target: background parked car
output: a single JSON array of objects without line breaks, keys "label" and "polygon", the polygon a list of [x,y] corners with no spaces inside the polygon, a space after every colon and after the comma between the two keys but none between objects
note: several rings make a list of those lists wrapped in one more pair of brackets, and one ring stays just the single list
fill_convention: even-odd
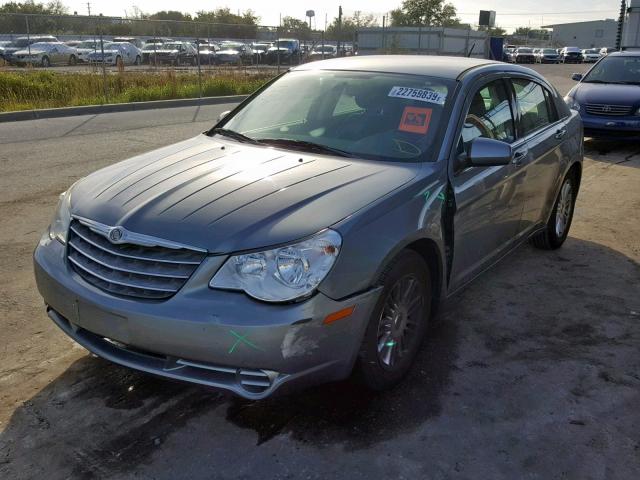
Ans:
[{"label": "background parked car", "polygon": [[200,64],[205,65],[214,65],[216,58],[216,53],[220,48],[217,44],[205,42],[206,43],[199,43],[198,47],[200,59]]},{"label": "background parked car", "polygon": [[560,56],[555,49],[551,48],[541,48],[536,50],[535,59],[536,63],[560,63]]},{"label": "background parked car", "polygon": [[334,58],[337,56],[337,47],[332,45],[319,45],[314,48],[310,53],[308,57],[310,61],[325,59]]},{"label": "background parked car", "polygon": [[[142,51],[129,42],[108,42],[103,45],[103,48],[99,48],[94,52],[87,55],[88,61],[94,63],[104,63],[112,65],[116,65],[120,64],[125,65],[140,65],[142,58]],[[102,52],[104,49],[104,57]]]},{"label": "background parked car", "polygon": [[252,51],[246,44],[240,42],[228,41],[224,41],[220,43],[220,50],[216,52],[216,64],[232,64],[251,63]]},{"label": "background parked car", "polygon": [[511,63],[535,63],[535,57],[533,53],[533,49],[529,47],[517,47],[510,55],[510,59]]},{"label": "background parked car", "polygon": [[287,64],[291,65],[300,63],[301,48],[299,41],[294,39],[281,39],[273,44],[275,45],[267,51],[267,63],[272,64]]},{"label": "background parked car", "polygon": [[150,62],[155,63],[156,62],[160,64],[167,63],[174,65],[197,65],[197,51],[195,46],[188,42],[178,42],[174,41],[163,44],[160,49],[156,49],[155,53],[150,53]]},{"label": "background parked car", "polygon": [[268,50],[273,45],[270,43],[263,43],[255,42],[250,45],[250,47],[252,50],[252,63],[256,64],[260,64],[265,63],[266,59],[266,55]]},{"label": "background parked car", "polygon": [[163,43],[152,43],[146,42],[141,51],[141,55],[142,63],[146,64],[150,63],[150,57],[158,50],[162,49]]},{"label": "background parked car", "polygon": [[633,140],[637,146],[640,139],[640,51],[626,51],[624,52],[614,52],[606,56],[596,63],[585,75],[574,73],[572,78],[580,82],[565,96],[565,101],[571,109],[579,112],[583,122],[585,136],[615,140]]},{"label": "background parked car", "polygon": [[74,65],[77,63],[77,50],[61,42],[38,42],[31,45],[29,49],[25,49],[14,52],[13,56],[15,64],[26,65],[36,65],[44,67],[48,67],[55,64]]},{"label": "background parked car", "polygon": [[14,53],[20,50],[27,49],[31,45],[35,43],[44,42],[58,42],[57,38],[53,36],[33,36],[29,37],[20,37],[15,40],[8,45],[4,47],[3,52],[3,58],[9,63],[14,63],[14,59],[13,57]]},{"label": "background parked car", "polygon": [[100,49],[100,43],[96,41],[92,40],[86,40],[81,42],[76,45],[77,57],[78,62],[88,62],[88,54],[95,52]]},{"label": "background parked car", "polygon": [[617,51],[615,48],[609,47],[602,47],[600,50],[600,54],[601,56],[605,56],[609,54],[610,53]]},{"label": "background parked car", "polygon": [[583,49],[582,51],[583,63],[592,63],[597,61],[600,57],[600,50],[595,48],[591,48],[593,49]]},{"label": "background parked car", "polygon": [[511,62],[510,57],[516,47],[508,46],[503,49],[503,61],[506,62]]},{"label": "background parked car", "polygon": [[582,50],[576,47],[565,47],[561,49],[560,55],[562,63],[582,63],[583,59]]}]

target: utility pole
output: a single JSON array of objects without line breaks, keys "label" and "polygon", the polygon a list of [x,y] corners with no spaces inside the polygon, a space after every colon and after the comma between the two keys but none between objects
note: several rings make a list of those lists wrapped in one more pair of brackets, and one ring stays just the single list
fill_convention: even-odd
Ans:
[{"label": "utility pole", "polygon": [[337,55],[341,57],[340,51],[341,39],[342,19],[343,12],[341,6],[339,6],[339,11],[337,27],[338,32],[337,33],[338,38],[337,43]]},{"label": "utility pole", "polygon": [[90,2],[88,2],[86,3],[88,12],[88,16],[91,16],[91,6]]},{"label": "utility pole", "polygon": [[625,18],[626,10],[626,0],[621,0],[621,4],[619,17],[618,22],[616,40],[616,44],[615,46],[616,50],[621,50],[622,44],[622,38]]}]

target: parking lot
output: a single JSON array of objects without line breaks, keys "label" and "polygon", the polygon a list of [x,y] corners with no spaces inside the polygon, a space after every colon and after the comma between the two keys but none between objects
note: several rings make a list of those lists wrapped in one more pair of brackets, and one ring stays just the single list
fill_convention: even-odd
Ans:
[{"label": "parking lot", "polygon": [[[196,135],[212,124],[219,113],[233,105],[218,105],[61,118],[0,124],[0,214],[3,220],[0,236],[0,434],[0,478],[270,478],[572,479],[640,479],[640,152],[640,145],[596,143],[588,139],[582,183],[569,240],[560,250],[549,252],[523,246],[444,306],[408,378],[394,391],[373,395],[346,382],[313,388],[290,396],[255,403],[137,373],[92,356],[68,339],[47,317],[33,278],[31,254],[52,215],[59,193],[81,176],[119,160]],[[573,84],[569,74],[586,70],[587,65],[535,65],[564,95]]]}]

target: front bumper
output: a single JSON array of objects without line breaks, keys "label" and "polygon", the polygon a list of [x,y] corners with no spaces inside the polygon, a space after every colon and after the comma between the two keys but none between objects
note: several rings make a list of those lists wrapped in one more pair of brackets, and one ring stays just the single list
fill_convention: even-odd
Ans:
[{"label": "front bumper", "polygon": [[640,140],[640,117],[613,117],[590,115],[581,113],[584,129],[584,136],[594,138],[616,140]]},{"label": "front bumper", "polygon": [[[37,286],[46,304],[51,318],[64,332],[93,353],[124,366],[166,377],[228,390],[245,398],[260,399],[281,391],[344,378],[350,374],[371,312],[379,295],[379,288],[341,301],[335,301],[320,293],[303,302],[292,304],[268,304],[252,300],[242,293],[211,290],[207,282],[227,258],[208,256],[179,292],[165,301],[142,301],[112,296],[87,283],[69,267],[64,246],[44,235],[33,256]],[[322,323],[329,314],[355,305],[352,315],[328,325]]]}]

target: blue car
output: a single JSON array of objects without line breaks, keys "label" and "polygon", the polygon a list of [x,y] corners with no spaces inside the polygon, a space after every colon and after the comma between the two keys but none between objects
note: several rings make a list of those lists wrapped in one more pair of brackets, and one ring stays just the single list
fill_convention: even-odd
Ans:
[{"label": "blue car", "polygon": [[640,140],[640,51],[612,53],[601,59],[585,74],[573,74],[573,79],[580,82],[565,96],[565,101],[570,108],[579,112],[583,120],[585,136],[594,138],[624,140]]}]

